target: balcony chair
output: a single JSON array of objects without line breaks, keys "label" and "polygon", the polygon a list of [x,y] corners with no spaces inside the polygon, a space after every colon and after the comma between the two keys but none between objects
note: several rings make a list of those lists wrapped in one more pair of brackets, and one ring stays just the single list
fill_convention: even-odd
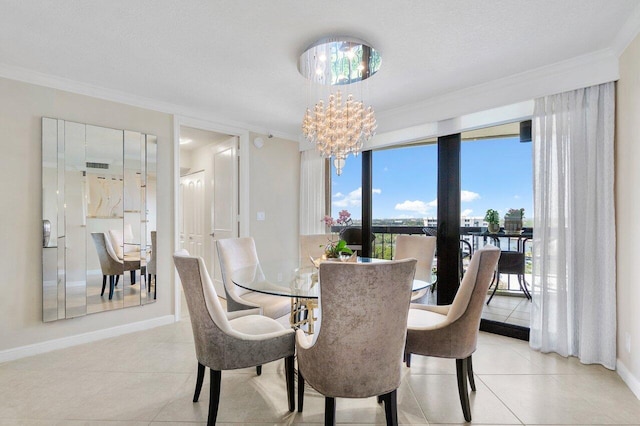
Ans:
[{"label": "balcony chair", "polygon": [[208,416],[208,425],[214,425],[217,417],[221,387],[221,371],[252,367],[284,358],[289,412],[295,411],[294,380],[294,361],[295,339],[293,330],[283,326],[273,319],[258,315],[259,309],[250,309],[237,312],[224,312],[202,258],[190,256],[185,249],[174,254],[174,263],[179,274],[187,303],[193,331],[198,367],[197,379],[193,402],[198,401],[204,378],[205,368],[210,368],[210,392]]},{"label": "balcony chair", "polygon": [[[359,227],[347,227],[342,229],[339,234],[341,239],[345,241],[350,249],[358,252],[362,252],[362,229]],[[371,242],[375,241],[375,234],[371,233]]]},{"label": "balcony chair", "polygon": [[465,420],[471,422],[471,414],[467,384],[468,379],[472,390],[476,390],[473,375],[472,361],[471,357],[476,349],[480,321],[485,297],[500,255],[500,249],[493,246],[485,246],[474,254],[452,304],[445,306],[436,306],[412,304],[409,314],[405,358],[407,366],[410,367],[411,354],[456,359],[456,367],[459,395]]},{"label": "balcony chair", "polygon": [[305,381],[325,397],[325,425],[335,425],[335,398],[363,398],[376,396],[385,403],[387,425],[397,425],[397,412],[396,391],[401,381],[402,356],[406,333],[407,315],[410,303],[412,285],[417,261],[413,258],[397,261],[374,263],[357,263],[323,262],[318,269],[321,280],[320,292],[321,326],[314,341],[301,330],[296,330],[296,344],[298,364],[298,412],[303,410]]}]

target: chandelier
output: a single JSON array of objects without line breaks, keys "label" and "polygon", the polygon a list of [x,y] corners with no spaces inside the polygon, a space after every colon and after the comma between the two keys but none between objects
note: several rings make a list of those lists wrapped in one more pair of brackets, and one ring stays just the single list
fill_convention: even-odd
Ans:
[{"label": "chandelier", "polygon": [[[374,112],[371,106],[365,107],[362,101],[355,100],[353,94],[347,94],[345,103],[341,90],[330,93],[326,105],[322,99],[311,109],[307,108],[303,120],[302,129],[305,139],[314,144],[323,157],[332,157],[337,176],[341,174],[347,157],[350,153],[357,155],[365,142],[369,141],[374,134],[377,126]],[[362,41],[354,38],[341,37],[320,40],[305,50],[301,56],[298,65],[300,73],[314,83],[330,86],[344,86],[360,82],[370,77],[379,70],[381,59],[379,53]]]}]

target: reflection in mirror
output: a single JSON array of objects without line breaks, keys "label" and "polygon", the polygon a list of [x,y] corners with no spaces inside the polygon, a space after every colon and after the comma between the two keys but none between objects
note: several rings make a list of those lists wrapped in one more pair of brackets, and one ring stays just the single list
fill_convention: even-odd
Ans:
[{"label": "reflection in mirror", "polygon": [[[151,243],[150,231],[155,229],[155,201],[156,137],[137,132],[118,130],[47,118],[42,119],[43,244],[43,321],[50,321],[152,302],[153,298],[147,297],[148,285],[147,265]],[[147,170],[153,170],[153,193],[147,187]],[[147,141],[153,146],[148,150]],[[148,151],[153,158],[147,158]]]},{"label": "reflection in mirror", "polygon": [[146,178],[143,190],[141,192],[146,208],[145,214],[142,218],[143,223],[141,229],[146,230],[141,235],[145,235],[146,245],[146,281],[148,284],[148,290],[143,296],[142,303],[150,303],[156,300],[157,296],[156,277],[156,219],[157,157],[157,137],[153,135],[146,135],[145,145],[146,151],[144,166],[145,174]]}]

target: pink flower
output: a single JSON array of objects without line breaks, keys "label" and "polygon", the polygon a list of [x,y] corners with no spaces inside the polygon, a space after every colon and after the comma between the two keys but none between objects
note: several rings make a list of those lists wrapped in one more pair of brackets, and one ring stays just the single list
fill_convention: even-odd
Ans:
[{"label": "pink flower", "polygon": [[322,219],[324,222],[326,226],[331,226],[335,224],[335,223],[334,219],[330,216],[329,215],[325,215],[323,219]]},{"label": "pink flower", "polygon": [[346,224],[349,222],[351,214],[346,210],[343,210],[339,212],[339,218],[337,219],[337,223],[340,224]]}]

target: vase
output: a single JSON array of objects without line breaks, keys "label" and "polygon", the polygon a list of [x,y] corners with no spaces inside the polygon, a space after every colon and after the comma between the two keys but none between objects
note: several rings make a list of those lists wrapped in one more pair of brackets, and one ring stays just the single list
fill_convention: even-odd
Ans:
[{"label": "vase", "polygon": [[488,226],[488,231],[491,233],[497,233],[500,231],[500,227],[499,223],[489,223]]}]

